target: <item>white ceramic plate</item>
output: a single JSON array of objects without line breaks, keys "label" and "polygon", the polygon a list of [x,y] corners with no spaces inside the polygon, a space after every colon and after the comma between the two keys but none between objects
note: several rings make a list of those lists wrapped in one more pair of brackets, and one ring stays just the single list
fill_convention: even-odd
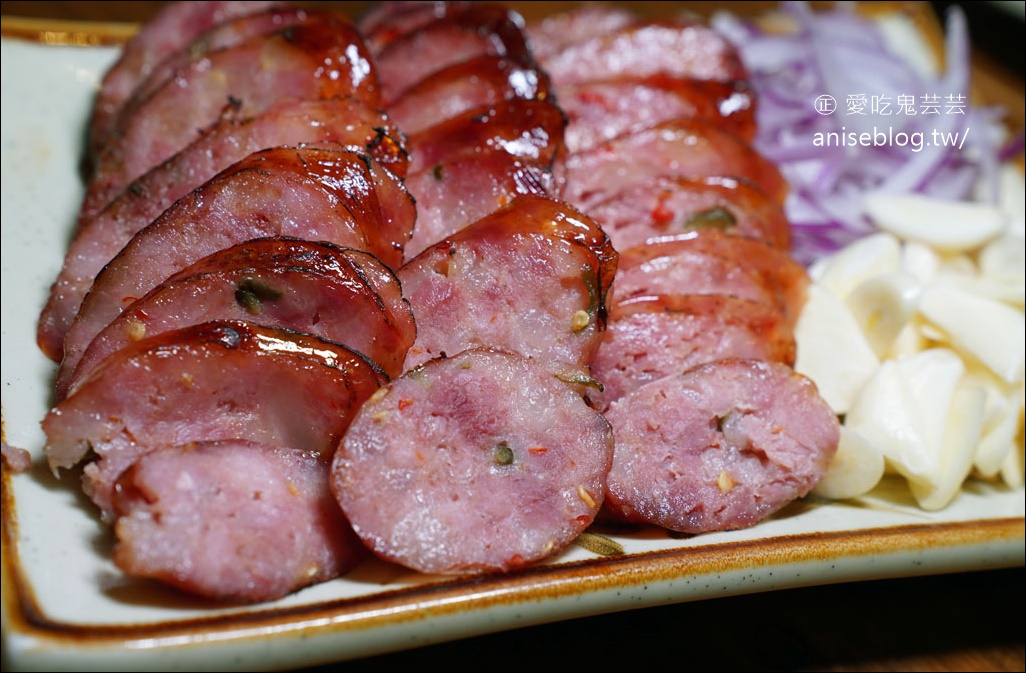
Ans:
[{"label": "white ceramic plate", "polygon": [[90,503],[76,494],[77,483],[57,482],[40,459],[43,437],[39,424],[48,408],[55,366],[35,347],[35,322],[67,247],[82,189],[76,170],[91,98],[100,76],[116,55],[115,48],[54,46],[8,38],[2,40],[2,246],[2,406],[4,441],[31,450],[36,465],[24,474],[3,473],[3,657],[9,670],[281,669],[337,661],[529,625],[632,608],[826,583],[1018,566],[1024,564],[1024,492],[973,482],[945,510],[929,514],[916,507],[902,482],[885,482],[869,496],[839,503],[806,499],[748,530],[677,539],[660,530],[608,532],[628,551],[624,556],[601,557],[575,546],[546,564],[508,575],[461,579],[424,576],[371,560],[344,577],[305,590],[272,604],[229,609],[192,600],[154,583],[124,577],[109,559],[110,539]]}]

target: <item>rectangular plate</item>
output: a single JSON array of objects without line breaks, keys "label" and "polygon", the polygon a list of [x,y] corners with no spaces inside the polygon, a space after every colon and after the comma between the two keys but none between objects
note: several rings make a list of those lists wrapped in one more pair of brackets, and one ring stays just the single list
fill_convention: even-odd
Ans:
[{"label": "rectangular plate", "polygon": [[[193,600],[156,583],[125,577],[110,561],[111,534],[99,523],[94,506],[50,473],[42,459],[43,436],[39,424],[49,407],[55,366],[35,346],[35,322],[67,248],[83,189],[77,170],[93,94],[103,73],[118,55],[114,46],[52,46],[37,40],[46,33],[5,19],[2,46],[2,285],[2,412],[4,441],[31,450],[35,465],[25,474],[2,473],[2,565],[3,655],[6,669],[109,669],[197,668],[231,670],[284,669],[354,658],[535,624],[635,608],[819,584],[1019,566],[1024,565],[1024,491],[970,481],[950,507],[936,513],[919,510],[902,481],[888,479],[866,497],[839,503],[807,498],[749,529],[680,539],[656,528],[637,531],[599,530],[623,544],[625,555],[601,558],[575,545],[545,564],[507,575],[461,578],[425,576],[372,559],[342,578],[303,590],[276,603],[229,609]],[[76,45],[101,45],[124,29],[89,26],[70,32]]]}]

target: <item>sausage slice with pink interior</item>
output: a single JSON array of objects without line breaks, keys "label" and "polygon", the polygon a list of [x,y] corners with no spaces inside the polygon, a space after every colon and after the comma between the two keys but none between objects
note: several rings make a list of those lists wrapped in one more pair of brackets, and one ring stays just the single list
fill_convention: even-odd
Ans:
[{"label": "sausage slice with pink interior", "polygon": [[389,378],[367,358],[338,344],[310,335],[238,321],[219,321],[182,328],[129,344],[96,366],[71,394],[49,411],[42,423],[47,440],[44,450],[51,469],[71,468],[92,454],[97,458],[84,468],[83,483],[85,492],[109,517],[115,481],[136,460],[152,450],[194,442],[227,439],[243,439],[278,447],[314,452],[330,458],[351,418],[362,403]]},{"label": "sausage slice with pink interior", "polygon": [[324,240],[341,246],[369,251],[391,268],[400,265],[403,247],[412,230],[415,210],[412,198],[395,175],[362,153],[324,149],[279,147],[258,152],[233,165],[178,202],[136,235],[98,275],[64,338],[64,357],[59,368],[73,370],[92,339],[132,303],[178,271],[208,255],[241,242],[271,236],[288,236],[310,240]]},{"label": "sausage slice with pink interior", "polygon": [[395,274],[372,254],[321,242],[282,238],[265,238],[241,243],[208,256],[176,274],[133,303],[93,339],[73,373],[61,368],[55,387],[58,400],[105,357],[132,342],[178,328],[213,320],[246,320],[312,334],[342,344],[367,356],[392,377],[398,376],[416,332],[413,316]]},{"label": "sausage slice with pink interior", "polygon": [[115,525],[114,563],[128,575],[153,578],[196,595],[215,600],[245,603],[277,599],[306,586],[341,576],[369,554],[340,511],[329,487],[329,462],[318,454],[239,440],[221,440],[164,448],[144,455],[119,477],[114,497]]},{"label": "sausage slice with pink interior", "polygon": [[380,557],[422,572],[451,574],[510,570],[539,561],[563,549],[594,520],[604,496],[604,481],[611,457],[612,437],[607,422],[549,367],[535,360],[489,349],[472,349],[447,358],[438,358],[410,371],[374,395],[359,411],[335,454],[331,485],[340,505],[363,542]]},{"label": "sausage slice with pink interior", "polygon": [[729,359],[708,363],[683,373],[653,381],[613,403],[605,415],[614,430],[616,444],[605,506],[614,517],[628,521],[656,524],[670,530],[693,534],[749,527],[810,492],[824,474],[837,451],[839,421],[811,381],[784,364],[749,359]]}]

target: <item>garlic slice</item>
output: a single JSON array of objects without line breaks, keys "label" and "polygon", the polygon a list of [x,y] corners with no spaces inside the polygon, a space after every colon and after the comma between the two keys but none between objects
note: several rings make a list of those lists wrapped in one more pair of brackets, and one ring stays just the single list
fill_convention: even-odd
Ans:
[{"label": "garlic slice", "polygon": [[818,284],[812,284],[808,288],[804,307],[795,328],[795,338],[798,345],[794,369],[816,382],[820,394],[835,413],[842,414],[848,411],[853,399],[879,365],[879,360],[863,335],[861,327],[843,302]]},{"label": "garlic slice", "polygon": [[1023,380],[1026,361],[1026,323],[1022,313],[1002,303],[969,293],[945,283],[934,283],[924,288],[918,307],[923,316],[946,334],[947,338],[956,348],[972,355],[1004,381],[1011,383]]},{"label": "garlic slice", "polygon": [[953,396],[942,439],[937,452],[931,474],[909,480],[910,490],[921,508],[931,511],[940,510],[949,504],[961,489],[962,484],[970,473],[983,422],[986,395],[982,389],[974,386],[959,386]]},{"label": "garlic slice", "polygon": [[964,372],[962,360],[951,349],[933,348],[912,355],[883,362],[854,400],[845,420],[845,425],[859,433],[879,448],[890,466],[910,481],[917,480],[932,483],[936,481],[946,419],[950,411],[957,384]]},{"label": "garlic slice", "polygon": [[863,205],[866,212],[880,228],[904,239],[917,241],[943,251],[965,251],[982,245],[1003,232],[1006,224],[1005,214],[999,207],[981,202],[943,200],[918,194],[889,194],[874,192],[864,196]]},{"label": "garlic slice", "polygon": [[917,310],[921,289],[919,282],[912,276],[904,272],[892,272],[868,279],[855,288],[847,298],[846,303],[871,348],[878,357],[884,357],[904,327],[911,321]]},{"label": "garlic slice", "polygon": [[815,262],[809,269],[810,277],[819,285],[841,299],[845,299],[853,289],[868,279],[882,274],[900,270],[902,262],[901,243],[893,235],[881,232],[857,240],[833,255]]},{"label": "garlic slice", "polygon": [[885,469],[884,457],[879,448],[856,431],[842,424],[838,447],[830,467],[814,488],[813,493],[822,497],[834,499],[847,499],[857,497],[866,493],[873,489],[884,475]]}]

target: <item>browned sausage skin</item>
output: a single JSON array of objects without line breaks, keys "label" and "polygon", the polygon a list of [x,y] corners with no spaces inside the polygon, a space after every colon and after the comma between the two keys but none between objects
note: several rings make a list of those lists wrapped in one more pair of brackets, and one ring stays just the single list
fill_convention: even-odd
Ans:
[{"label": "browned sausage skin", "polygon": [[216,252],[178,272],[133,303],[93,339],[72,375],[62,376],[68,369],[62,369],[55,386],[58,400],[104,358],[134,341],[189,325],[216,320],[247,320],[312,334],[342,344],[369,357],[391,377],[400,375],[407,350],[412,345],[416,330],[410,307],[393,272],[370,253],[339,247],[326,242],[275,237],[247,241]]},{"label": "browned sausage skin", "polygon": [[136,87],[166,58],[183,48],[203,33],[235,16],[259,12],[285,3],[260,0],[234,1],[217,0],[209,2],[169,2],[126,43],[117,61],[104,75],[90,121],[89,153],[94,156],[105,143],[115,124],[118,113]]},{"label": "browned sausage skin", "polygon": [[371,109],[351,96],[326,100],[287,99],[257,115],[245,116],[234,110],[201,135],[197,140],[134,181],[100,212],[88,218],[83,209],[75,237],[65,255],[64,262],[40,316],[36,340],[46,355],[57,362],[63,355],[63,338],[95,277],[136,233],[148,225],[178,200],[250,154],[273,146],[336,143],[365,152],[400,177],[405,175],[408,159],[402,135],[383,113]]},{"label": "browned sausage skin", "polygon": [[546,100],[552,98],[551,86],[545,73],[532,61],[518,60],[504,56],[484,55],[457,63],[434,73],[411,87],[387,107],[389,116],[408,136],[478,107],[493,106],[514,98]]},{"label": "browned sausage skin", "polygon": [[285,98],[325,99],[350,95],[374,108],[380,104],[378,84],[368,54],[351,22],[344,15],[325,13],[309,13],[309,20],[249,40],[190,62],[187,68],[150,95],[126,104],[119,125],[96,158],[96,170],[88,185],[82,208],[92,213],[109,203],[130,182],[170,157],[196,139],[202,130],[214,124],[228,107],[238,107],[242,115],[251,116]]},{"label": "browned sausage skin", "polygon": [[45,454],[52,469],[71,468],[91,454],[99,458],[84,467],[83,483],[85,491],[109,520],[115,481],[119,475],[141,456],[157,449],[198,441],[240,439],[331,456],[345,428],[363,401],[388,380],[383,370],[359,353],[315,336],[240,321],[216,321],[178,329],[132,343],[102,361],[42,420],[46,439]]},{"label": "browned sausage skin", "polygon": [[375,61],[382,89],[382,102],[387,108],[409,88],[438,70],[468,59],[484,55],[504,56],[519,60],[530,59],[520,16],[498,3],[468,3],[457,11],[431,16],[431,20],[399,35],[380,48],[375,54]]},{"label": "browned sausage skin", "polygon": [[393,268],[401,263],[403,247],[412,230],[415,213],[413,200],[395,175],[363,154],[344,149],[281,147],[258,152],[237,163],[179,201],[137,234],[98,275],[65,337],[61,368],[73,370],[92,339],[131,303],[186,266],[218,250],[254,238],[281,235],[329,242],[370,252]]}]

